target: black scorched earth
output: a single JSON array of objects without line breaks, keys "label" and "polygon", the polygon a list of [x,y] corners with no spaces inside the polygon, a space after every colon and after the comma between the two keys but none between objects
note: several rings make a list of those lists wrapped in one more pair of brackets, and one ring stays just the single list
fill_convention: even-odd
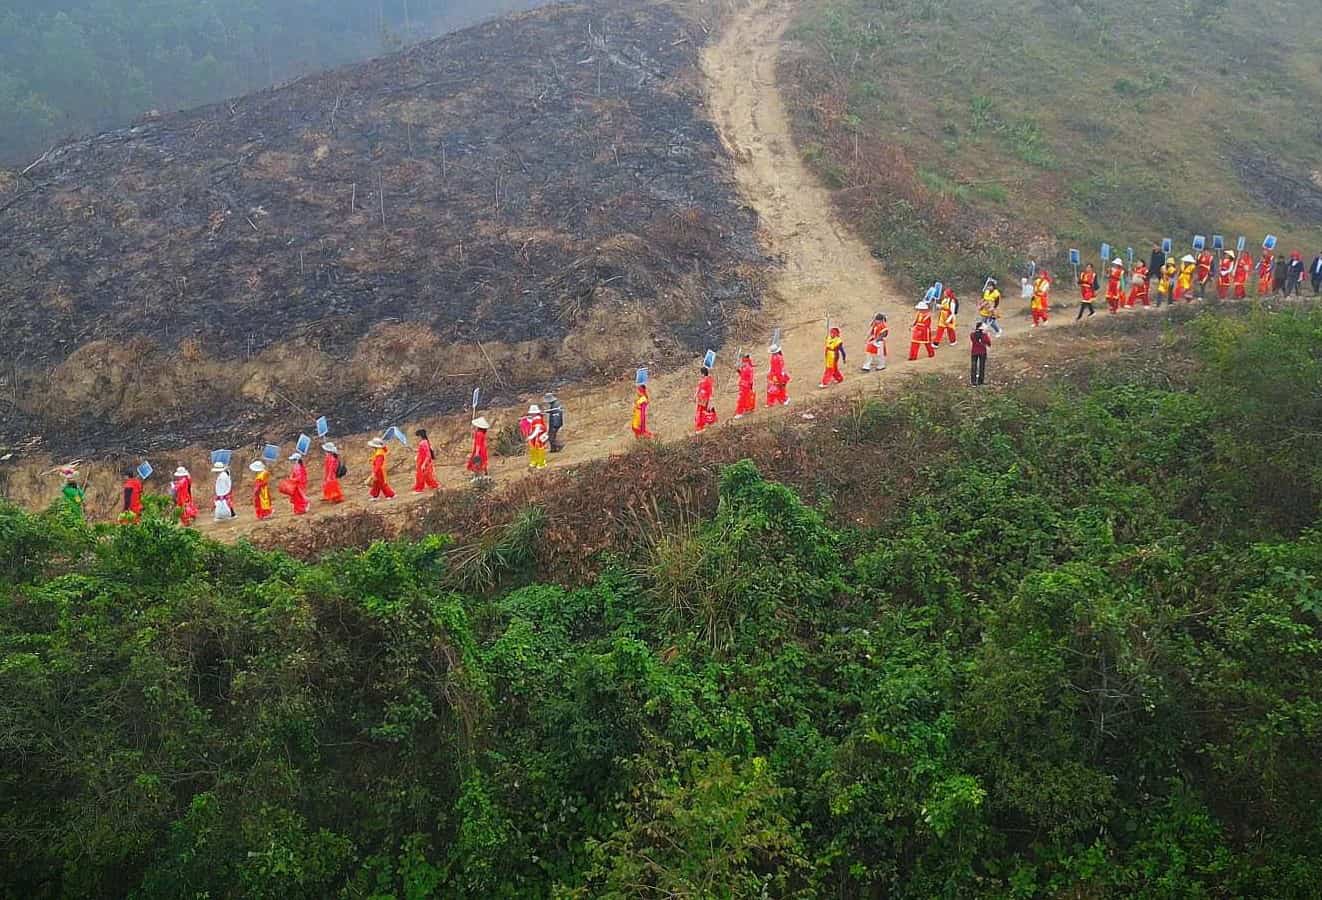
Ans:
[{"label": "black scorched earth", "polygon": [[738,313],[757,307],[762,269],[754,214],[739,205],[730,162],[704,112],[697,63],[704,31],[663,6],[602,1],[549,8],[449,36],[389,57],[207,108],[144,119],[131,128],[59,145],[24,172],[0,172],[0,298],[8,362],[0,376],[0,444],[89,455],[248,434],[315,412],[332,416],[343,430],[370,427],[402,415],[458,410],[475,381],[506,397],[575,378],[619,376],[635,364],[674,364],[722,340]]}]

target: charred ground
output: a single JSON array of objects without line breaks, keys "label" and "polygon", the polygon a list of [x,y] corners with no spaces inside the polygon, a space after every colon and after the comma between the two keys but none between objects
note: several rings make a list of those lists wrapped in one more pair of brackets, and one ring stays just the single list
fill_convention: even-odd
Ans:
[{"label": "charred ground", "polygon": [[640,2],[562,5],[453,34],[402,53],[219,105],[140,122],[131,128],[61,145],[23,173],[0,173],[0,296],[12,358],[1,374],[0,442],[83,454],[165,445],[233,432],[254,433],[317,411],[350,429],[459,407],[475,380],[498,396],[640,364],[664,365],[721,343],[736,312],[758,306],[764,258],[757,245],[755,215],[739,204],[729,161],[704,113],[696,66],[704,32],[667,7]]}]

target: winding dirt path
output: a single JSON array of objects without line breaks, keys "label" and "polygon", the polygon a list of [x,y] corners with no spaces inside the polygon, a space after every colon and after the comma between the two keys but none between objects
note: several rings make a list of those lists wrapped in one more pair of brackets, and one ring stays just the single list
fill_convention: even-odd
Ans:
[{"label": "winding dirt path", "polygon": [[[754,357],[761,390],[766,366],[765,348],[773,328],[781,326],[791,384],[792,405],[787,409],[757,412],[734,427],[747,427],[768,416],[802,416],[817,396],[869,390],[896,391],[915,376],[941,372],[955,384],[967,377],[967,349],[963,343],[941,351],[935,359],[912,364],[896,358],[907,348],[910,302],[895,291],[866,247],[835,220],[829,195],[804,166],[793,143],[789,120],[776,84],[783,34],[794,11],[786,0],[751,0],[728,22],[719,41],[706,48],[703,57],[711,115],[734,160],[741,192],[760,215],[770,251],[784,261],[770,289]],[[633,441],[628,427],[634,388],[626,380],[616,385],[570,390],[559,394],[567,410],[566,451],[551,457],[556,468],[625,451]],[[400,497],[387,503],[369,503],[357,480],[367,472],[365,435],[337,439],[354,474],[347,485],[350,500],[337,507],[314,506],[302,523],[365,511],[404,516],[419,498],[411,493],[411,451],[395,452],[391,477]],[[695,370],[653,377],[652,429],[663,439],[688,439],[692,430]],[[865,328],[877,311],[887,312],[892,324],[892,366],[885,374],[860,374]],[[843,328],[850,357],[845,384],[819,392],[825,324],[828,317]],[[242,501],[240,521],[217,525],[204,514],[197,526],[217,539],[235,540],[254,531],[286,528],[290,515],[284,498],[278,496],[276,517],[258,526]],[[444,459],[464,459],[467,424],[451,419],[408,424],[428,427]],[[718,408],[725,428],[733,406],[733,347],[729,347],[718,365]],[[523,458],[492,459],[492,474],[499,483],[530,476]],[[461,465],[441,466],[437,472],[444,488],[460,486],[468,480]],[[517,419],[522,409],[483,411],[498,425]],[[210,488],[204,482],[198,495],[209,507]],[[1011,328],[1023,336],[1029,330],[1015,319]],[[319,461],[312,466],[314,485],[319,483]],[[247,478],[242,477],[238,493],[246,498]],[[972,318],[966,304],[963,326]],[[1031,342],[1016,338],[1029,351]]]}]

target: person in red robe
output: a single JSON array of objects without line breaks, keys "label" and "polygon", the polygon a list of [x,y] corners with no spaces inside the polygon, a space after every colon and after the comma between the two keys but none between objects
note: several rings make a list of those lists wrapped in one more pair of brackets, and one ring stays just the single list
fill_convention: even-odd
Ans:
[{"label": "person in red robe", "polygon": [[824,356],[825,362],[823,375],[819,387],[825,388],[832,384],[842,383],[844,379],[841,366],[846,360],[847,354],[841,336],[839,327],[831,327],[825,345],[825,351]]},{"label": "person in red robe", "polygon": [[930,310],[930,304],[925,300],[915,306],[916,313],[911,328],[911,343],[909,357],[911,361],[917,360],[921,350],[925,349],[929,358],[935,357],[935,347],[932,340],[932,320]]},{"label": "person in red robe", "polygon": [[1197,297],[1205,300],[1207,287],[1211,279],[1215,261],[1214,255],[1210,250],[1204,249],[1199,254],[1196,260],[1196,273],[1195,278],[1197,286]]},{"label": "person in red robe", "polygon": [[646,384],[637,384],[631,423],[631,429],[636,439],[649,439],[654,437],[648,427],[648,416],[650,408],[650,394]]},{"label": "person in red robe", "polygon": [[1145,307],[1150,306],[1149,285],[1149,271],[1147,265],[1140,259],[1135,264],[1132,272],[1130,289],[1126,304],[1126,308],[1133,308],[1138,301]]},{"label": "person in red robe", "polygon": [[270,474],[263,462],[259,460],[251,463],[248,468],[254,475],[253,496],[254,512],[258,520],[264,520],[272,516],[274,510],[270,487]]},{"label": "person in red robe", "polygon": [[1076,316],[1076,321],[1082,318],[1086,312],[1089,317],[1095,314],[1094,303],[1098,288],[1098,276],[1092,264],[1088,263],[1078,278],[1081,300],[1079,310]]},{"label": "person in red robe", "polygon": [[1274,286],[1274,267],[1275,263],[1274,254],[1270,251],[1264,250],[1257,269],[1258,275],[1257,290],[1258,296],[1263,297],[1272,293]]},{"label": "person in red robe", "polygon": [[327,503],[336,504],[344,502],[344,497],[342,487],[340,483],[341,471],[341,456],[338,447],[332,442],[327,442],[321,446],[324,454],[322,500]]},{"label": "person in red robe", "polygon": [[1239,253],[1235,261],[1235,267],[1233,281],[1233,295],[1235,299],[1246,299],[1247,286],[1250,274],[1254,269],[1254,263],[1252,255],[1245,251]]},{"label": "person in red robe", "polygon": [[488,474],[488,432],[491,426],[486,417],[478,417],[472,421],[472,447],[465,468],[476,478],[485,478]]},{"label": "person in red robe", "polygon": [[704,366],[700,368],[700,377],[695,396],[695,432],[703,432],[707,426],[717,423],[717,414],[715,409],[712,405],[712,399],[714,391],[714,383],[708,367]]},{"label": "person in red robe", "polygon": [[373,451],[371,462],[370,500],[375,501],[383,497],[387,500],[394,499],[395,493],[388,482],[386,464],[387,464],[388,450],[384,441],[378,437],[369,441],[368,445]]},{"label": "person in red robe", "polygon": [[175,470],[171,488],[175,506],[179,511],[180,523],[187,528],[194,521],[198,514],[198,509],[193,499],[191,490],[192,486],[191,475],[185,467],[181,466]]},{"label": "person in red robe", "polygon": [[1235,266],[1235,251],[1225,249],[1218,269],[1217,286],[1217,295],[1220,300],[1226,300],[1230,292]]},{"label": "person in red robe", "polygon": [[427,429],[418,429],[415,434],[419,441],[415,461],[415,481],[413,489],[413,493],[422,493],[426,490],[435,490],[440,487],[435,472],[435,464],[436,454],[430,443]]},{"label": "person in red robe", "polygon": [[143,485],[135,469],[129,469],[126,473],[125,480],[123,484],[123,508],[118,521],[122,524],[136,524],[140,522],[143,509],[142,499]]},{"label": "person in red robe", "polygon": [[289,480],[293,489],[289,494],[294,515],[299,516],[306,514],[310,505],[307,495],[309,476],[301,453],[296,452],[289,458],[292,466]]},{"label": "person in red robe", "polygon": [[1106,299],[1110,313],[1116,314],[1125,301],[1124,286],[1123,282],[1124,276],[1124,266],[1122,260],[1117,257],[1112,263],[1108,276]]},{"label": "person in red robe", "polygon": [[889,328],[887,317],[881,313],[877,313],[874,317],[865,346],[866,360],[862,368],[863,372],[880,371],[887,369],[887,339],[889,335]]},{"label": "person in red robe", "polygon": [[790,402],[787,388],[791,379],[786,370],[783,352],[779,344],[774,344],[769,347],[770,358],[769,370],[767,378],[767,405],[770,407],[786,405]]},{"label": "person in red robe", "polygon": [[741,358],[738,368],[738,396],[736,410],[734,418],[739,419],[745,415],[754,412],[756,408],[756,396],[754,386],[754,368],[751,355],[745,354]]}]

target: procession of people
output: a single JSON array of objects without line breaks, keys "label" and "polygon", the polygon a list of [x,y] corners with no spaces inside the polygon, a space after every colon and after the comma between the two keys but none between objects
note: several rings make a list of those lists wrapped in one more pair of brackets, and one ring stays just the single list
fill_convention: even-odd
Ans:
[{"label": "procession of people", "polygon": [[[1308,279],[1315,295],[1322,294],[1322,252],[1307,266],[1299,252],[1276,254],[1276,239],[1269,236],[1257,261],[1245,250],[1242,238],[1236,250],[1195,239],[1194,251],[1175,258],[1169,240],[1155,243],[1147,261],[1129,252],[1130,263],[1103,247],[1103,274],[1091,262],[1078,269],[1078,251],[1070,251],[1080,298],[1074,321],[1096,315],[1095,303],[1101,294],[1110,314],[1206,299],[1213,290],[1218,300],[1246,299],[1252,275],[1258,296],[1297,297]],[[260,522],[277,514],[273,493],[287,497],[291,514],[299,518],[311,510],[313,493],[306,461],[310,446],[304,438],[288,460],[288,473],[272,490],[272,467],[279,457],[274,446],[247,466],[252,476],[251,501],[253,516]],[[940,348],[958,343],[959,298],[952,287],[937,281],[915,305],[909,328],[909,361],[935,357]],[[557,397],[549,392],[517,421],[530,470],[546,469],[548,453],[559,453],[566,412]],[[987,277],[981,291],[977,318],[969,335],[970,385],[985,385],[992,337],[1002,335],[1003,296],[996,277]],[[367,494],[370,501],[391,501],[397,496],[389,480],[390,437],[408,445],[399,429],[392,429],[384,436],[366,441]],[[708,351],[696,385],[693,434],[699,434],[718,424],[715,351]],[[1032,262],[1020,283],[1033,329],[1049,321],[1054,277]],[[332,507],[346,501],[344,480],[349,473],[342,451],[332,440],[322,443],[320,503]],[[213,456],[212,510],[215,522],[229,522],[240,517],[227,450]],[[845,382],[847,324],[827,321],[823,350],[824,368],[818,387],[823,389]],[[768,409],[790,404],[790,378],[778,329],[768,349],[765,402]],[[890,329],[886,314],[879,312],[859,330],[865,330],[863,374],[887,370]],[[436,472],[438,454],[426,429],[419,428],[413,463],[413,494],[424,494],[441,488]],[[170,502],[181,525],[190,526],[200,515],[192,474],[181,464],[173,473],[169,487]],[[757,366],[751,353],[737,354],[734,420],[757,411]],[[471,421],[471,445],[463,467],[476,482],[489,479],[489,419],[475,414]],[[141,521],[144,509],[144,480],[151,476],[150,466],[145,463],[125,473],[119,522],[130,525]],[[631,410],[630,429],[637,440],[653,440],[650,390],[645,369],[640,369]],[[75,465],[60,467],[63,504],[83,516],[87,488]]]}]

